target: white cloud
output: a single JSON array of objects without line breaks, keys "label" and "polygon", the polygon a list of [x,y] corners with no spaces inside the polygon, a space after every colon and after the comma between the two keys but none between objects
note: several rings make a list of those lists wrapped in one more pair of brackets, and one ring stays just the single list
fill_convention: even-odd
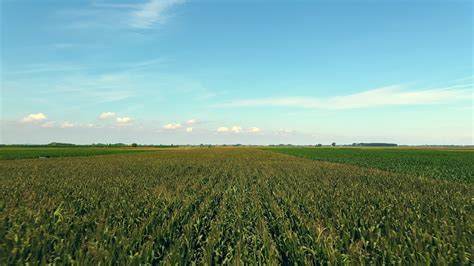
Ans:
[{"label": "white cloud", "polygon": [[42,113],[34,113],[32,114],[27,115],[29,116],[23,117],[20,121],[20,122],[25,123],[31,123],[40,122],[46,120],[47,120],[47,116]]},{"label": "white cloud", "polygon": [[50,128],[54,127],[55,123],[54,121],[50,121],[48,122],[47,122],[41,125],[41,127],[46,128]]},{"label": "white cloud", "polygon": [[192,127],[188,127],[187,129],[186,127],[186,132],[189,133],[190,133],[194,130],[193,129]]},{"label": "white cloud", "polygon": [[[60,126],[60,128],[101,128],[102,126],[94,124],[95,123],[75,123],[67,121],[64,121]],[[54,122],[49,122],[44,124],[43,123],[42,127],[47,127],[49,128],[54,127]]]},{"label": "white cloud", "polygon": [[116,118],[117,123],[122,124],[126,124],[130,122],[131,122],[131,118],[129,117],[117,117],[117,120]]},{"label": "white cloud", "polygon": [[163,128],[166,129],[177,129],[182,127],[182,125],[178,123],[169,123],[171,124],[167,124],[163,125]]},{"label": "white cloud", "polygon": [[233,126],[230,130],[235,133],[239,133],[242,132],[242,128],[239,126]]},{"label": "white cloud", "polygon": [[403,91],[400,86],[390,86],[361,92],[349,95],[326,98],[298,97],[268,98],[254,99],[235,101],[218,105],[218,107],[238,107],[261,106],[288,107],[310,108],[317,109],[346,109],[365,108],[385,106],[410,105],[433,104],[461,100],[472,99],[472,84],[468,84],[436,89],[429,89],[414,91]]},{"label": "white cloud", "polygon": [[98,128],[99,126],[93,123],[86,123],[88,124],[84,124],[83,127],[90,128]]},{"label": "white cloud", "polygon": [[217,130],[218,134],[219,133],[229,132],[229,128],[225,127],[219,127]]},{"label": "white cloud", "polygon": [[285,137],[289,136],[289,135],[294,133],[294,131],[289,129],[279,129],[276,133],[277,135]]},{"label": "white cloud", "polygon": [[197,120],[195,119],[190,119],[186,121],[186,124],[191,125],[197,123]]},{"label": "white cloud", "polygon": [[62,123],[60,127],[63,128],[73,128],[77,126],[76,124],[66,121]]},{"label": "white cloud", "polygon": [[246,130],[246,132],[252,133],[257,133],[262,131],[258,128],[256,127],[252,127]]},{"label": "white cloud", "polygon": [[225,133],[229,132],[237,134],[242,133],[257,133],[261,131],[260,129],[256,127],[252,127],[247,129],[244,129],[240,126],[235,125],[231,127],[219,127],[216,131],[219,133]]},{"label": "white cloud", "polygon": [[106,119],[111,118],[116,116],[116,114],[112,112],[104,112],[102,113],[101,113],[99,117],[102,119]]},{"label": "white cloud", "polygon": [[131,16],[130,22],[130,26],[136,28],[140,28],[144,29],[152,27],[155,23],[164,23],[169,16],[167,13],[168,10],[175,5],[185,2],[181,0],[151,0],[146,3],[139,6],[138,10],[134,11]]}]

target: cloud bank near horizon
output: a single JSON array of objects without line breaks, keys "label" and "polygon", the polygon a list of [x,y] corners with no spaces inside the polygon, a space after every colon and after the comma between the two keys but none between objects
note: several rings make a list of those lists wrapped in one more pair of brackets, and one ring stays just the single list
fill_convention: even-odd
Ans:
[{"label": "cloud bank near horizon", "polygon": [[286,107],[316,109],[331,109],[335,110],[340,109],[373,108],[392,106],[415,105],[437,104],[453,102],[453,101],[473,99],[472,90],[474,85],[470,84],[460,85],[442,88],[418,90],[412,91],[405,90],[399,85],[390,86],[364,91],[348,95],[325,98],[305,97],[275,97],[240,100],[232,101],[215,105],[215,107],[229,108],[246,107]]}]

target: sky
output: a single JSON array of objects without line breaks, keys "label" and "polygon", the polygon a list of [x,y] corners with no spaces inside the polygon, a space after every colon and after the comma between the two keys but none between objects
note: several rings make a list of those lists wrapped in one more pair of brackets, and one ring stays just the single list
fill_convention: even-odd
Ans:
[{"label": "sky", "polygon": [[186,144],[277,144],[282,143],[301,144],[371,142],[387,142],[412,145],[437,144],[473,145],[473,86],[474,82],[473,53],[473,2],[468,0],[376,1],[338,0],[334,1],[166,0],[115,1],[89,0],[0,0],[1,17],[0,114],[0,144],[33,144],[64,142],[81,144],[96,143]]}]

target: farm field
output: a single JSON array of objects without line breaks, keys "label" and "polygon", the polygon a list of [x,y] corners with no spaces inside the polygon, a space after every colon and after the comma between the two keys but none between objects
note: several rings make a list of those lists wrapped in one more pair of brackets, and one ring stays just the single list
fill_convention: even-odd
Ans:
[{"label": "farm field", "polygon": [[[438,176],[418,178],[427,168],[418,161],[421,171],[399,173],[380,170],[380,162],[374,159],[374,168],[306,159],[266,150],[246,148],[191,149],[172,149],[155,152],[128,153],[99,156],[40,159],[0,160],[0,264],[120,264],[188,264],[192,262],[212,264],[313,264],[329,262],[333,264],[353,263],[398,264],[470,264],[474,261],[473,244],[474,217],[473,213],[474,187],[473,182],[457,182],[473,176],[472,169],[464,168],[460,178]],[[458,165],[466,165],[471,157],[456,158],[447,156],[442,160],[452,160]]]},{"label": "farm field", "polygon": [[304,158],[348,164],[402,173],[417,176],[446,179],[459,181],[474,182],[474,149],[460,149],[402,148],[263,148],[266,150],[290,155]]},{"label": "farm field", "polygon": [[17,147],[0,147],[0,160],[28,159],[43,157],[72,157],[85,156],[106,155],[124,153],[150,151],[152,149],[144,149],[136,148],[132,149],[128,148],[111,148],[105,147],[103,148],[87,147],[43,147],[25,148]]}]

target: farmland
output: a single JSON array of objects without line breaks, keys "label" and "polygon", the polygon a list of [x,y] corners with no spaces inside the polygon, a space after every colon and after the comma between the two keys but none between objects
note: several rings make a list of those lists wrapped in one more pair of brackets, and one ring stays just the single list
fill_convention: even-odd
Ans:
[{"label": "farmland", "polygon": [[470,149],[424,149],[402,148],[296,148],[265,148],[265,150],[311,159],[356,165],[365,167],[397,172],[416,176],[446,179],[460,181],[474,182],[474,172],[473,168],[474,156],[474,150]]},{"label": "farmland", "polygon": [[28,159],[43,157],[70,157],[85,156],[106,155],[122,153],[139,152],[148,151],[143,149],[110,148],[100,148],[86,147],[84,148],[80,147],[68,148],[62,147],[58,148],[54,147],[38,147],[32,148],[10,147],[5,148],[3,146],[0,150],[0,160]]},{"label": "farmland", "polygon": [[[0,264],[112,264],[183,264],[191,262],[213,264],[229,263],[260,264],[374,263],[427,264],[469,264],[474,261],[473,244],[474,217],[473,212],[474,184],[464,181],[473,175],[471,168],[462,168],[463,173],[453,178],[437,170],[433,179],[419,160],[419,169],[409,163],[410,171],[399,171],[390,162],[387,170],[375,159],[362,167],[353,162],[343,161],[332,162],[302,158],[265,150],[245,148],[172,149],[155,152],[128,153],[99,156],[40,159],[0,160]],[[434,163],[448,165],[447,159],[464,167],[472,157],[453,158],[448,156]],[[406,155],[410,158],[419,158],[419,155]]]}]

